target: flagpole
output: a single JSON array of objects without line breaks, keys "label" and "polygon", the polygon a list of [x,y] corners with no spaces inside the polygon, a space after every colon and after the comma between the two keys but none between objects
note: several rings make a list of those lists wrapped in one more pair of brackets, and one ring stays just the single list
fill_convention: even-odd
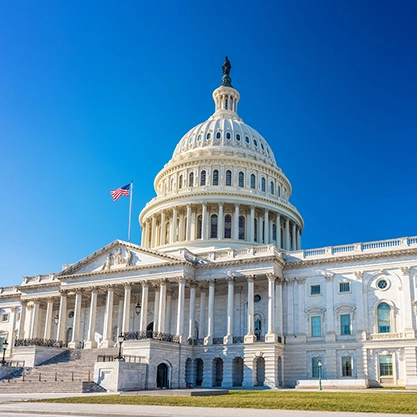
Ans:
[{"label": "flagpole", "polygon": [[131,232],[131,225],[132,209],[132,205],[133,187],[133,179],[130,184],[130,196],[129,213],[128,230],[128,241],[130,244]]}]

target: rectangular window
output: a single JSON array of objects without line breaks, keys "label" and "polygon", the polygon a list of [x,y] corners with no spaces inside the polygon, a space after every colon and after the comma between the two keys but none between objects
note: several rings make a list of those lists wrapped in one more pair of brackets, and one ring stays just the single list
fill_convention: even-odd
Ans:
[{"label": "rectangular window", "polygon": [[321,288],[320,284],[316,285],[311,285],[310,288],[310,295],[320,295],[321,293]]},{"label": "rectangular window", "polygon": [[320,357],[315,357],[313,358],[312,359],[312,377],[315,378],[319,378],[320,374],[320,368],[319,364],[322,364],[321,359]]},{"label": "rectangular window", "polygon": [[341,358],[342,366],[342,376],[345,377],[352,377],[352,360],[351,356],[344,356]]},{"label": "rectangular window", "polygon": [[392,357],[392,355],[381,355],[379,357],[380,377],[387,376],[393,376]]},{"label": "rectangular window", "polygon": [[350,292],[350,283],[348,282],[340,282],[339,285],[339,292],[342,293]]},{"label": "rectangular window", "polygon": [[311,336],[314,337],[320,337],[321,335],[321,317],[311,317]]},{"label": "rectangular window", "polygon": [[8,322],[9,320],[9,313],[3,313],[1,317],[1,321],[4,322]]},{"label": "rectangular window", "polygon": [[350,314],[345,314],[340,316],[341,335],[350,335],[351,333],[351,325]]}]

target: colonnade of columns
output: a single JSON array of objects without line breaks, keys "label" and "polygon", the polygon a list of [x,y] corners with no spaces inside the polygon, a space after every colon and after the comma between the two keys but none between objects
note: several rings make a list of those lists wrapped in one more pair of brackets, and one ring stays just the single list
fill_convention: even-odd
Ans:
[{"label": "colonnade of columns", "polygon": [[[203,202],[199,204],[188,204],[180,208],[176,206],[172,209],[167,209],[146,219],[143,226],[142,247],[153,248],[177,242],[214,239],[221,240],[229,238],[235,241],[244,241],[250,244],[274,244],[279,248],[287,250],[297,250],[301,248],[301,227],[296,221],[275,211],[237,203],[231,204],[219,203],[211,204]],[[227,224],[230,220],[231,231],[226,231]]]},{"label": "colonnade of columns", "polygon": [[[215,336],[215,296],[216,280],[200,281],[188,280],[183,277],[176,277],[177,287],[166,278],[155,281],[145,280],[140,281],[141,291],[141,307],[139,321],[139,332],[146,332],[149,319],[153,320],[153,331],[162,334],[169,333],[174,327],[176,340],[182,342],[199,337],[204,345],[211,345]],[[82,302],[86,297],[90,298],[88,321],[86,331],[87,338],[84,342],[84,348],[94,348],[98,346],[95,339],[98,295],[99,291],[105,290],[105,304],[101,347],[112,347],[115,342],[112,335],[114,310],[115,306],[114,300],[116,285],[110,284],[105,287],[94,287],[72,290],[71,296],[75,296],[73,313],[72,336],[68,347],[77,348],[81,347],[83,337],[80,333],[80,325]],[[41,300],[34,300],[29,304],[23,300],[21,304],[21,318],[18,330],[18,339],[23,339],[25,324],[29,319],[29,332],[25,337],[49,340],[54,337],[52,326],[54,319],[54,299],[49,297],[46,302],[45,328],[41,331],[39,324]],[[274,275],[268,275],[268,293],[267,326],[268,332],[264,335],[267,342],[277,341],[277,333],[282,333],[282,324],[277,326],[276,323],[282,323],[282,310],[276,307],[282,305],[282,293],[281,284]],[[236,278],[231,274],[227,279],[227,329],[223,339],[224,344],[234,343],[234,313],[236,308],[234,294]],[[127,282],[123,284],[124,291],[123,298],[119,296],[119,332],[128,333],[131,328],[130,319],[132,298],[131,294],[134,283]],[[254,291],[255,276],[247,276],[247,333],[244,337],[244,343],[254,343],[256,339],[254,322],[255,318]],[[59,298],[58,319],[56,330],[56,340],[65,341],[67,311],[69,292],[61,289]],[[149,294],[149,286],[154,287],[154,309],[152,318],[148,316]],[[172,328],[173,292],[177,292],[176,324]],[[200,304],[198,329],[196,329],[197,288],[200,290]],[[185,316],[186,301],[185,296],[186,284],[189,288],[188,317]],[[188,334],[184,333],[184,325],[188,321]],[[117,284],[118,291],[121,284]]]}]

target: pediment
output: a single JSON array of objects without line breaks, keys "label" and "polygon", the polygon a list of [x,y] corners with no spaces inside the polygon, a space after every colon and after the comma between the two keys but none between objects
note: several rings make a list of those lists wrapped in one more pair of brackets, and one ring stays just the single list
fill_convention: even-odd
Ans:
[{"label": "pediment", "polygon": [[83,259],[73,264],[69,265],[61,272],[56,276],[63,276],[104,272],[116,272],[125,269],[132,269],[157,265],[169,264],[183,262],[184,260],[158,251],[146,249],[136,245],[122,241],[117,240],[104,247]]}]

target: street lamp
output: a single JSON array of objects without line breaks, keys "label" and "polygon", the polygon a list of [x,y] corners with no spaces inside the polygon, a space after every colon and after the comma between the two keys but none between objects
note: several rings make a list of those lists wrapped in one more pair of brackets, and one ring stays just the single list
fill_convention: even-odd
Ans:
[{"label": "street lamp", "polygon": [[123,361],[124,359],[121,354],[122,344],[124,342],[125,338],[123,334],[121,332],[120,335],[118,337],[119,346],[119,350],[117,358],[118,361]]},{"label": "street lamp", "polygon": [[319,359],[318,363],[318,367],[319,383],[319,389],[321,392],[322,388],[322,363]]},{"label": "street lamp", "polygon": [[135,311],[136,315],[139,315],[141,311],[141,306],[139,302],[138,302],[135,307]]},{"label": "street lamp", "polygon": [[1,363],[2,366],[6,366],[7,365],[5,360],[5,356],[6,350],[8,346],[8,344],[7,340],[4,340],[2,344],[3,348],[3,357]]},{"label": "street lamp", "polygon": [[54,319],[55,324],[58,325],[59,321],[59,315],[57,314]]}]

